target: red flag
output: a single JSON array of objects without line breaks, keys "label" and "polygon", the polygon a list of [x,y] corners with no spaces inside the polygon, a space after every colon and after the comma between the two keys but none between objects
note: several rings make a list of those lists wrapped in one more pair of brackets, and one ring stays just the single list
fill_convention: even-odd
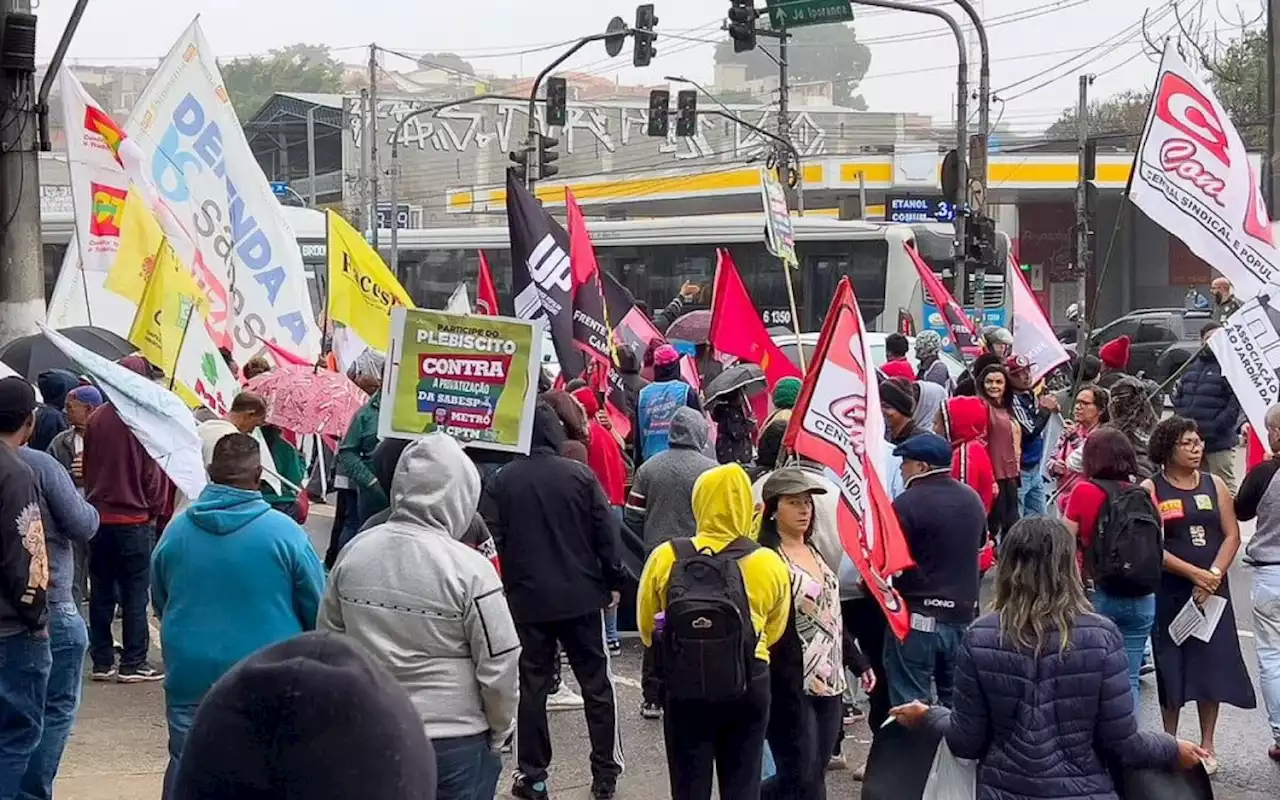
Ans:
[{"label": "red flag", "polygon": [[257,337],[270,352],[278,365],[282,365],[291,364],[299,366],[310,367],[314,365],[313,362],[307,360],[295,354],[276,343],[261,337]]},{"label": "red flag", "polygon": [[494,316],[499,314],[498,298],[496,288],[491,269],[482,249],[479,253],[479,272],[476,299],[476,311],[477,315]]},{"label": "red flag", "polygon": [[971,353],[979,351],[982,347],[981,335],[963,309],[941,282],[931,268],[923,260],[911,245],[904,243],[904,248],[915,265],[921,283],[927,294],[942,315],[951,333],[950,341],[944,341],[944,347],[949,347],[953,344],[957,345],[960,352]]},{"label": "red flag", "polygon": [[612,337],[599,269],[583,215],[571,190],[566,187],[565,194],[572,286],[571,290],[574,342],[589,358],[612,365],[614,359]]},{"label": "red flag", "polygon": [[848,277],[841,280],[830,308],[815,353],[784,438],[784,445],[801,457],[820,463],[836,476],[835,482],[840,488],[837,522],[842,544],[884,612],[897,638],[904,639],[910,627],[910,614],[901,597],[889,582],[893,575],[915,566],[896,514],[879,476],[884,454],[884,420],[862,318]]},{"label": "red flag", "polygon": [[771,339],[757,310],[752,301],[728,251],[722,248],[718,252],[719,259],[714,282],[709,342],[718,351],[760,366],[765,374],[767,385],[771,388],[784,377],[802,377],[800,370]]},{"label": "red flag", "polygon": [[1013,316],[1010,328],[1014,338],[1013,355],[1025,357],[1031,362],[1031,380],[1033,385],[1055,368],[1069,360],[1069,355],[1046,318],[1036,298],[1016,262],[1010,258],[1008,265],[1009,280],[1013,302]]}]

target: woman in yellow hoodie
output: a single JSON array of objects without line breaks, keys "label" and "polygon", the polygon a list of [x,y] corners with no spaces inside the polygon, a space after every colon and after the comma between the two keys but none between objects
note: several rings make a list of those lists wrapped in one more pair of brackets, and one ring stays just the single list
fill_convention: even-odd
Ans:
[{"label": "woman in yellow hoodie", "polygon": [[[759,798],[763,747],[770,702],[768,662],[769,648],[781,638],[787,626],[791,602],[790,573],[781,558],[771,549],[756,547],[738,560],[756,642],[746,691],[735,698],[714,701],[667,696],[664,711],[664,727],[672,800],[707,800],[711,797],[713,767],[718,779],[720,797],[747,800]],[[698,531],[691,541],[699,551],[718,552],[744,536],[754,541],[759,526],[748,475],[738,464],[729,464],[704,472],[693,488],[692,507]],[[676,555],[672,541],[656,547],[648,559],[640,579],[637,601],[637,622],[644,645],[654,646],[656,615],[666,612],[668,587]],[[696,680],[697,676],[664,675],[664,681]]]}]

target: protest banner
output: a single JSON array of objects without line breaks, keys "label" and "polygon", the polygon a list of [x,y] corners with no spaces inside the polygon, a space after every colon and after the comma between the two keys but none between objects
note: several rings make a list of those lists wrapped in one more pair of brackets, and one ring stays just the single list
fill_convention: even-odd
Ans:
[{"label": "protest banner", "polygon": [[1280,295],[1274,298],[1265,293],[1247,301],[1226,322],[1222,328],[1211,335],[1208,343],[1254,431],[1266,431],[1265,413],[1270,406],[1280,401]]},{"label": "protest banner", "polygon": [[1151,106],[1127,197],[1153,221],[1186,244],[1190,250],[1231,281],[1238,296],[1247,298],[1258,294],[1266,285],[1280,283],[1280,256],[1247,149],[1224,107],[1178,52],[1178,47],[1166,45],[1159,68]]},{"label": "protest banner", "polygon": [[415,439],[438,430],[450,434],[465,445],[510,452],[529,453],[541,355],[542,326],[534,322],[503,317],[462,315],[430,310],[413,310],[398,306],[392,309],[389,377],[384,383],[379,419],[379,437]]},{"label": "protest banner", "polygon": [[378,253],[351,224],[331,209],[327,213],[328,295],[328,318],[346,328],[348,337],[355,337],[380,354],[388,351],[390,310],[397,305],[413,308],[412,299]]},{"label": "protest banner", "polygon": [[1016,263],[1010,258],[1007,265],[1007,280],[1012,289],[1013,309],[1011,331],[1014,337],[1013,355],[1026,357],[1031,362],[1031,381],[1033,385],[1055,368],[1069,360],[1069,355],[1046,318],[1039,304]]}]

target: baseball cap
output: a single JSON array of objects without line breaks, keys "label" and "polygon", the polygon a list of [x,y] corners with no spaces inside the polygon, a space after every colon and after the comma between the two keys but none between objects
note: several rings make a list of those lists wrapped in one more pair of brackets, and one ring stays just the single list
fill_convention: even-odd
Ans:
[{"label": "baseball cap", "polygon": [[1011,372],[1018,371],[1029,371],[1032,365],[1031,360],[1025,356],[1021,355],[1012,355],[1005,359],[1004,365],[1007,371]]},{"label": "baseball cap", "polygon": [[784,467],[773,472],[766,480],[762,488],[762,499],[766,502],[780,496],[804,494],[827,494],[827,489],[805,470],[798,467]]}]

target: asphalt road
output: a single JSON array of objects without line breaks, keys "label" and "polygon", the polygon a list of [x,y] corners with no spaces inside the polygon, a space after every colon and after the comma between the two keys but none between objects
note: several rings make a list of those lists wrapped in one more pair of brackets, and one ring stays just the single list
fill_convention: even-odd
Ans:
[{"label": "asphalt road", "polygon": [[[56,790],[58,800],[135,800],[158,797],[167,756],[162,687],[158,684],[130,686],[86,683],[83,705],[64,758]],[[1218,800],[1273,800],[1280,795],[1280,768],[1265,756],[1270,736],[1260,699],[1258,709],[1247,711],[1224,707],[1219,724],[1218,749],[1221,770],[1213,783]],[[640,659],[638,641],[630,639],[615,662],[627,770],[618,786],[620,800],[668,797],[664,750],[660,722],[640,719]],[[586,800],[590,783],[584,719],[579,710],[553,713],[551,729],[555,754],[550,782],[554,798]],[[1243,655],[1256,682],[1256,666],[1249,599],[1250,571],[1240,565],[1231,572],[1232,592]],[[1143,727],[1156,730],[1160,724],[1153,677],[1144,678],[1142,712]],[[857,798],[859,787],[849,771],[828,773],[829,797]],[[846,747],[851,765],[864,758],[870,735],[865,723],[850,728]],[[320,553],[326,547],[330,521],[322,505],[307,526]],[[1198,730],[1193,706],[1184,712],[1181,734],[1194,739]],[[504,775],[498,797],[508,797],[509,778]]]}]

